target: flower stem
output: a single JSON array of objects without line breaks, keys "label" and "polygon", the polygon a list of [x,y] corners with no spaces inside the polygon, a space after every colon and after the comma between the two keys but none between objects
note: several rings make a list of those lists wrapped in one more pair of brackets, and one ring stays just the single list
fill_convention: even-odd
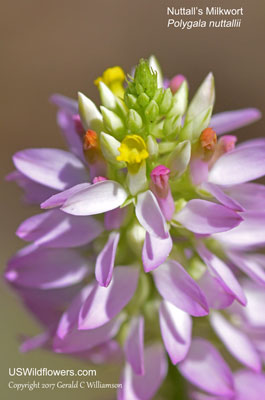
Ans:
[{"label": "flower stem", "polygon": [[184,378],[183,378],[179,372],[177,367],[172,364],[170,360],[169,359],[168,365],[169,365],[168,369],[168,373],[166,378],[163,384],[158,393],[157,400],[165,399],[170,400],[188,400],[187,386],[186,386]]}]

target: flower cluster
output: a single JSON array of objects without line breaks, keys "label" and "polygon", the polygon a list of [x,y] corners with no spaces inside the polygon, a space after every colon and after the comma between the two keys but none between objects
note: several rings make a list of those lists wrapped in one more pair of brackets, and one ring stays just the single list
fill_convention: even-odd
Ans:
[{"label": "flower cluster", "polygon": [[[265,300],[265,256],[258,251],[265,243],[265,186],[249,182],[265,175],[265,139],[254,139],[236,145],[236,136],[224,135],[260,118],[259,111],[251,108],[212,115],[215,97],[214,79],[211,73],[205,78],[189,104],[188,99],[188,82],[182,74],[170,80],[163,79],[159,64],[153,56],[148,60],[141,60],[128,79],[120,67],[109,68],[94,82],[98,86],[101,102],[100,110],[85,94],[79,93],[77,101],[58,95],[52,96],[51,101],[58,106],[57,120],[68,146],[68,151],[45,148],[19,151],[13,158],[16,170],[7,177],[24,189],[26,202],[40,205],[44,211],[24,221],[17,230],[17,236],[31,244],[18,252],[8,263],[5,276],[30,311],[44,325],[44,331],[38,336],[25,339],[21,346],[22,352],[40,347],[82,358],[98,363],[123,359],[124,367],[121,378],[122,386],[118,393],[119,400],[151,400],[165,379],[162,391],[167,399],[185,398],[179,391],[180,375],[187,379],[185,389],[193,400],[260,400],[265,394],[265,376],[261,373],[265,354],[265,321],[263,307]],[[228,365],[228,352],[238,361]]]}]

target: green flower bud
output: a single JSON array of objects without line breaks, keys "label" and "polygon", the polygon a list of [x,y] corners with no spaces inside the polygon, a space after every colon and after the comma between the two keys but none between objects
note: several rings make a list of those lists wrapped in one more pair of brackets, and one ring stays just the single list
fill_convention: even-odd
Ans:
[{"label": "green flower bud", "polygon": [[165,136],[170,136],[175,137],[179,132],[181,128],[182,117],[177,115],[170,118],[165,119],[164,126],[163,128]]},{"label": "green flower bud", "polygon": [[116,138],[121,138],[123,135],[125,128],[122,120],[117,114],[103,106],[100,107],[103,116],[103,120],[104,124],[111,134],[112,133]]},{"label": "green flower bud", "polygon": [[137,97],[134,95],[129,93],[125,93],[125,98],[124,96],[125,104],[126,104],[128,108],[136,108],[137,106]]},{"label": "green flower bud", "polygon": [[158,151],[159,149],[158,144],[155,138],[150,135],[147,138],[146,145],[147,143],[147,148],[149,155],[150,158],[156,157],[158,155]]},{"label": "green flower bud", "polygon": [[214,78],[212,73],[209,73],[197,91],[190,104],[188,108],[186,117],[187,121],[189,121],[210,107],[213,107],[215,99],[215,95]]},{"label": "green flower bud", "polygon": [[121,143],[116,139],[112,136],[104,132],[101,132],[100,137],[100,147],[103,154],[106,160],[110,162],[112,165],[118,168],[122,168],[126,167],[126,163],[125,162],[117,161],[117,156],[121,155],[118,149],[120,147]]},{"label": "green flower bud", "polygon": [[146,107],[145,111],[145,115],[148,122],[155,122],[155,121],[159,114],[159,107],[155,100],[151,100],[147,107]]},{"label": "green flower bud", "polygon": [[149,128],[149,133],[157,138],[161,138],[160,139],[164,137],[163,127],[164,123],[164,120],[163,120],[158,123],[152,123],[150,124],[148,130]]},{"label": "green flower bud", "polygon": [[209,107],[209,108],[203,111],[191,120],[187,122],[185,120],[185,124],[179,135],[179,140],[184,140],[186,139],[191,140],[192,143],[196,142],[199,138],[202,131],[207,128],[210,122],[212,113],[212,106]]},{"label": "green flower bud", "polygon": [[91,129],[97,131],[95,132],[99,132],[102,130],[103,124],[102,116],[101,114],[94,103],[88,98],[83,94],[79,92],[78,95],[78,104],[80,117],[84,126],[85,130]]},{"label": "green flower bud", "polygon": [[159,154],[162,155],[173,151],[176,147],[176,142],[174,141],[175,142],[170,141],[170,142],[163,141],[158,144],[159,148]]},{"label": "green flower bud", "polygon": [[162,88],[158,88],[160,89],[157,89],[153,97],[153,101],[154,100],[159,104],[160,104],[164,91],[164,89]]},{"label": "green flower bud", "polygon": [[[128,86],[125,93],[129,93],[135,95],[137,95],[135,85],[133,80],[132,81],[128,81]],[[131,77],[130,77],[130,79],[134,79]]]},{"label": "green flower bud", "polygon": [[135,85],[135,87],[137,95],[139,95],[143,93],[144,93],[144,89],[142,85],[141,84],[137,82]]},{"label": "green flower bud", "polygon": [[191,146],[190,141],[187,140],[180,143],[176,146],[174,151],[169,155],[166,162],[166,166],[171,170],[170,174],[171,178],[179,178],[186,170],[189,164],[191,155]]},{"label": "green flower bud", "polygon": [[120,100],[122,99],[116,97],[116,101],[117,105],[116,109],[116,113],[122,117],[125,118],[127,117],[128,109],[126,105],[123,100]]},{"label": "green flower bud", "polygon": [[140,94],[137,101],[140,106],[144,108],[145,107],[147,106],[150,100],[149,96],[145,93],[141,93],[143,94]]},{"label": "green flower bud", "polygon": [[133,133],[136,133],[140,131],[143,125],[142,119],[140,115],[135,110],[131,109],[129,111],[127,122],[129,130]]},{"label": "green flower bud", "polygon": [[185,113],[188,103],[188,86],[186,81],[184,81],[173,97],[173,102],[172,107],[169,111],[166,117],[170,117],[178,115],[182,115]]},{"label": "green flower bud", "polygon": [[162,97],[161,102],[159,107],[160,111],[161,114],[165,114],[168,112],[172,105],[173,96],[170,88],[169,88],[165,90]]}]

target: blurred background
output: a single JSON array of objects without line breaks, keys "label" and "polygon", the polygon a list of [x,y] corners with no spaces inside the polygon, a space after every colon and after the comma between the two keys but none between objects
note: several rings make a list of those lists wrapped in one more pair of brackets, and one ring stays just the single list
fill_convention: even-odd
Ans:
[{"label": "blurred background", "polygon": [[[217,96],[215,112],[250,107],[264,108],[264,75],[265,59],[264,46],[265,28],[264,19],[265,3],[259,0],[148,0],[2,0],[0,20],[1,42],[1,161],[2,181],[1,202],[1,272],[7,260],[23,244],[14,234],[19,223],[38,210],[21,203],[21,193],[14,183],[4,183],[4,176],[13,170],[11,157],[13,153],[24,148],[37,147],[63,147],[64,143],[55,122],[56,109],[47,101],[53,92],[75,97],[79,89],[98,103],[98,93],[92,81],[108,67],[120,64],[127,73],[140,58],[155,54],[160,62],[166,77],[172,77],[177,73],[184,74],[188,78],[191,94],[210,70],[215,74]],[[50,354],[42,350],[20,355],[18,348],[18,337],[21,333],[30,335],[40,332],[40,327],[28,316],[19,302],[2,280],[0,294],[2,327],[0,332],[1,354],[1,397],[5,399],[47,399],[70,399],[76,394],[79,399],[115,399],[115,392],[62,390],[54,392],[46,391],[16,393],[7,389],[9,367],[86,368],[94,368],[88,364],[65,357]],[[166,6],[184,7],[199,6],[245,7],[240,29],[203,29],[181,30],[167,27]],[[119,366],[97,366],[97,379],[107,382],[119,382]],[[238,131],[240,140],[264,135],[264,120]],[[16,378],[17,382],[31,381],[31,378]],[[42,381],[53,381],[47,378]]]}]

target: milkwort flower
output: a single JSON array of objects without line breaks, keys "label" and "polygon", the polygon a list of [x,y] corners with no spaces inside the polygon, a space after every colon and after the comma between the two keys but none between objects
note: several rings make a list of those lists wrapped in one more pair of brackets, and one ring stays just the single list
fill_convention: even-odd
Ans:
[{"label": "milkwort flower", "polygon": [[[161,394],[168,399],[186,397],[180,390],[180,374],[190,382],[189,397],[199,400],[216,399],[252,400],[261,399],[265,389],[264,376],[261,371],[265,355],[264,341],[265,329],[263,314],[265,275],[265,258],[259,251],[265,241],[264,185],[249,182],[265,175],[265,139],[253,139],[239,145],[235,136],[225,134],[257,120],[261,115],[257,109],[245,109],[212,115],[215,97],[214,80],[210,72],[188,105],[188,83],[183,75],[178,75],[170,81],[163,79],[160,67],[152,56],[148,61],[141,60],[124,88],[125,74],[119,66],[108,69],[95,82],[99,89],[101,101],[100,109],[82,93],[78,93],[78,102],[60,95],[52,96],[51,101],[58,106],[57,120],[70,151],[51,149],[28,149],[16,153],[13,158],[16,170],[7,177],[25,190],[25,201],[40,204],[45,211],[26,220],[18,228],[17,235],[31,244],[21,250],[9,261],[5,276],[30,311],[44,326],[44,333],[24,340],[20,350],[26,351],[39,347],[99,362],[121,359],[123,350],[125,365],[121,379],[123,386],[117,395],[120,400],[151,400],[166,377]],[[219,351],[220,342],[245,369],[230,368]],[[168,367],[167,354],[170,362],[179,368]]]}]

